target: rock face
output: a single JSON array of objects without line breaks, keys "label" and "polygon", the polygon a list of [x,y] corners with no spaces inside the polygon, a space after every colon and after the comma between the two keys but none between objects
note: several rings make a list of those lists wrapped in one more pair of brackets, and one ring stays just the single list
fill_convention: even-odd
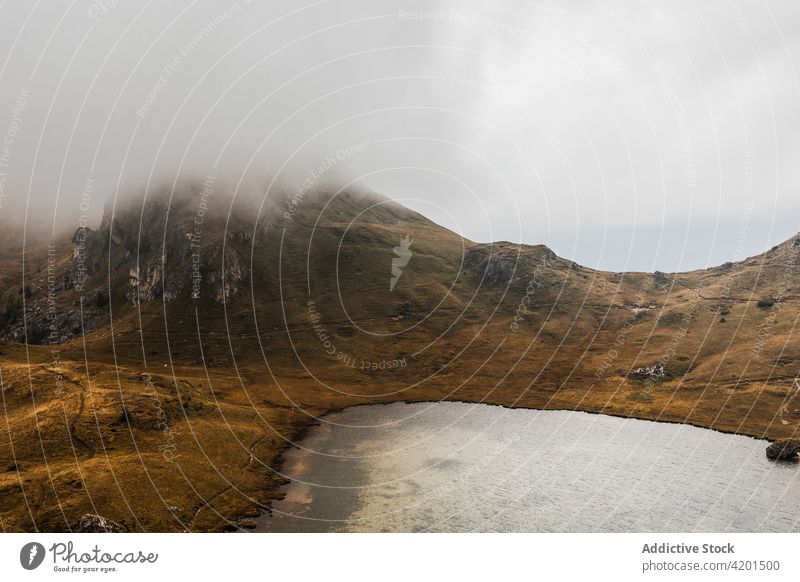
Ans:
[{"label": "rock face", "polygon": [[107,208],[98,230],[80,228],[73,237],[73,255],[67,283],[82,293],[98,284],[106,286],[112,281],[115,298],[121,294],[129,306],[196,295],[220,303],[228,303],[237,292],[240,284],[249,274],[243,254],[252,242],[253,218],[240,206],[231,206],[232,201],[222,198],[216,201],[212,186],[204,183],[201,189],[196,185],[179,192],[161,192],[150,195],[143,201],[134,200],[123,202],[114,208]]},{"label": "rock face", "polygon": [[84,514],[80,519],[78,524],[77,533],[116,533],[124,531],[126,529],[119,524],[101,516],[93,514]]},{"label": "rock face", "polygon": [[782,439],[774,442],[766,448],[766,455],[769,460],[796,460],[800,451],[800,441],[793,439]]},{"label": "rock face", "polygon": [[98,229],[80,226],[70,238],[54,243],[46,264],[27,280],[25,288],[19,287],[12,296],[4,289],[0,289],[0,302],[6,294],[5,309],[0,309],[0,339],[37,344],[60,344],[110,323],[112,305],[118,314],[126,307],[158,301],[168,302],[180,298],[200,299],[218,304],[230,303],[250,277],[248,257],[253,243],[254,217],[248,210],[220,199],[215,205],[205,191],[189,190],[171,197],[168,193],[153,194],[144,201],[131,200],[114,208],[108,206]]},{"label": "rock face", "polygon": [[[479,247],[467,250],[464,255],[463,266],[465,270],[480,278],[485,285],[505,285],[525,274],[541,271],[545,267],[557,267],[559,260],[553,251],[543,245],[536,245],[534,254],[523,256],[519,254],[519,247],[499,243],[486,247]],[[570,263],[570,268],[578,272],[581,268],[574,263]]]}]

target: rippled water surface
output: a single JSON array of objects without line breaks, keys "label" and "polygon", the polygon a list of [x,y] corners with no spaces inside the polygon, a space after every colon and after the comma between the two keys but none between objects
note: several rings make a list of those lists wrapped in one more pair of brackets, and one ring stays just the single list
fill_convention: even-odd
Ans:
[{"label": "rippled water surface", "polygon": [[437,403],[355,407],[327,417],[297,448],[288,452],[283,470],[294,481],[286,487],[286,499],[275,504],[274,514],[260,518],[258,531],[454,531],[570,532],[685,531],[800,531],[800,465],[766,461],[764,441],[692,427],[562,411],[511,410],[498,407],[458,403]]}]

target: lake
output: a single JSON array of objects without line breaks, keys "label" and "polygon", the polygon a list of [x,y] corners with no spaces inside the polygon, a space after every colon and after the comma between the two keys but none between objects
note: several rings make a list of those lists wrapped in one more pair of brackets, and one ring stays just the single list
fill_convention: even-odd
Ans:
[{"label": "lake", "polygon": [[259,517],[257,531],[268,532],[694,532],[800,532],[800,472],[798,464],[769,462],[765,456],[766,441],[683,425],[651,422],[575,412],[513,409],[477,404],[439,402],[355,407],[324,417],[302,442],[286,453],[282,472],[293,481],[285,487],[286,499],[275,502],[273,514]]}]

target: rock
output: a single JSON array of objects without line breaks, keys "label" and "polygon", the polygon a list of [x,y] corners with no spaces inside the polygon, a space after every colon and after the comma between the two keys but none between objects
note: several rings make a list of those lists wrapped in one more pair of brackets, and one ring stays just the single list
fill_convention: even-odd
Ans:
[{"label": "rock", "polygon": [[665,273],[660,271],[655,271],[652,275],[653,279],[658,282],[663,283],[669,282],[671,279],[668,274]]},{"label": "rock", "polygon": [[629,372],[627,376],[639,378],[665,378],[667,375],[663,365],[657,364],[649,367],[641,367]]},{"label": "rock", "polygon": [[766,455],[769,460],[796,460],[800,451],[800,441],[793,439],[781,439],[770,444],[766,449]]},{"label": "rock", "polygon": [[244,518],[239,520],[239,527],[243,529],[255,529],[257,526],[257,521],[252,518]]},{"label": "rock", "polygon": [[76,533],[115,533],[124,531],[126,529],[119,524],[101,516],[93,514],[85,514],[81,516]]},{"label": "rock", "polygon": [[238,244],[243,244],[250,241],[252,237],[252,232],[246,231],[242,231],[238,232],[232,232],[229,236],[231,240]]},{"label": "rock", "polygon": [[258,517],[264,512],[256,506],[252,506],[247,509],[243,512],[243,517],[247,517],[254,518]]},{"label": "rock", "polygon": [[483,283],[487,285],[507,284],[511,281],[517,270],[519,257],[517,256],[507,256],[499,252],[491,252],[487,249],[481,248],[469,249],[465,255],[464,264],[467,270],[472,272],[481,278]]}]

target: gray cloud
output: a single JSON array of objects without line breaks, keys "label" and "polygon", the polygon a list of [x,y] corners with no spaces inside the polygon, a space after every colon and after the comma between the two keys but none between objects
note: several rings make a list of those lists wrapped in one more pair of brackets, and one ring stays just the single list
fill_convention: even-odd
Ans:
[{"label": "gray cloud", "polygon": [[332,157],[341,178],[355,178],[477,241],[502,240],[550,244],[558,253],[586,264],[614,270],[696,268],[758,252],[798,231],[798,173],[792,163],[800,152],[800,85],[797,79],[800,13],[792,2],[722,1],[636,4],[532,2],[399,2],[375,1],[142,3],[82,0],[71,5],[4,3],[0,24],[0,136],[14,135],[4,151],[0,220],[27,217],[60,229],[75,227],[82,213],[98,219],[105,201],[117,193],[177,179],[216,175],[251,192],[277,175],[280,182],[301,180],[316,165]]}]

